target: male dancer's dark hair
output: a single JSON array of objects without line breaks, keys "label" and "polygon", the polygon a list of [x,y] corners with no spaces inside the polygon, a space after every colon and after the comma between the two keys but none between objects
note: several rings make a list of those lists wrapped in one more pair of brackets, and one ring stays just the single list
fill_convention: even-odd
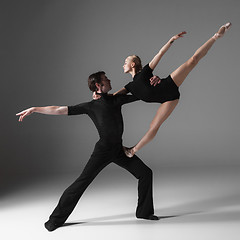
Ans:
[{"label": "male dancer's dark hair", "polygon": [[102,84],[101,83],[101,75],[106,73],[104,71],[100,71],[95,73],[94,73],[90,75],[88,79],[88,83],[89,89],[93,92],[97,91],[96,83]]}]

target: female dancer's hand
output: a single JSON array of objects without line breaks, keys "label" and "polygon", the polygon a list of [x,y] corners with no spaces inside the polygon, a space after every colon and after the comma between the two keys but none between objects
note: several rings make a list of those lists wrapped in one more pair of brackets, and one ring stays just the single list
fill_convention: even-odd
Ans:
[{"label": "female dancer's hand", "polygon": [[150,84],[154,86],[157,86],[155,85],[160,84],[161,80],[158,76],[154,76],[150,78]]},{"label": "female dancer's hand", "polygon": [[98,94],[95,93],[97,92],[93,92],[92,98],[95,100],[96,100],[100,98],[102,97]]},{"label": "female dancer's hand", "polygon": [[184,37],[182,36],[188,32],[184,31],[174,36],[170,39],[170,42],[174,42],[173,41],[178,39],[179,38]]},{"label": "female dancer's hand", "polygon": [[[100,97],[101,99],[101,95],[100,95],[95,92],[93,92],[92,98],[95,100],[99,99]],[[113,96],[113,94],[106,94],[109,96]]]}]

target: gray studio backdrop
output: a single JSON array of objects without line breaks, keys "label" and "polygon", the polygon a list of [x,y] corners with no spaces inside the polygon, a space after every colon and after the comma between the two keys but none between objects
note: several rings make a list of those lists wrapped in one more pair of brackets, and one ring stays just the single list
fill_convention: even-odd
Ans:
[{"label": "gray studio backdrop", "polygon": [[[164,78],[190,57],[194,51],[218,30],[219,26],[230,20],[234,25],[226,35],[215,44],[208,54],[191,73],[180,89],[181,101],[170,117],[163,125],[154,140],[138,153],[152,168],[169,165],[239,165],[240,116],[239,109],[239,100],[240,81],[239,76],[240,2],[236,0],[204,0],[198,1],[188,0],[156,1],[136,0],[132,1],[62,0],[2,0],[0,4],[1,32],[1,161],[0,176],[8,181],[22,173],[26,176],[62,171],[81,171],[88,159],[98,138],[97,132],[93,124],[87,116],[48,116],[37,114],[31,116],[21,123],[17,121],[16,113],[31,106],[63,105],[71,105],[91,100],[91,94],[87,86],[87,75],[99,70],[104,70],[112,81],[113,91],[120,89],[130,80],[130,75],[124,75],[122,67],[124,60],[129,54],[137,54],[142,58],[143,64],[148,63],[154,55],[170,37],[184,30],[189,34],[175,43],[163,58],[154,73]],[[140,102],[124,105],[123,112],[125,123],[124,144],[130,146],[136,143],[146,131],[159,105]]]}]

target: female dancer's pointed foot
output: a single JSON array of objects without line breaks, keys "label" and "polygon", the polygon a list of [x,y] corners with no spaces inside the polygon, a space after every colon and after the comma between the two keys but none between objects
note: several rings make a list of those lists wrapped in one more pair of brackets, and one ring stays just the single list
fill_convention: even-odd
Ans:
[{"label": "female dancer's pointed foot", "polygon": [[229,30],[232,24],[229,22],[220,27],[217,33],[214,33],[216,34],[212,37],[216,40],[219,38],[223,37],[223,36],[227,30]]},{"label": "female dancer's pointed foot", "polygon": [[123,148],[124,152],[127,157],[132,158],[135,154],[134,147],[130,148],[129,148],[123,146]]}]

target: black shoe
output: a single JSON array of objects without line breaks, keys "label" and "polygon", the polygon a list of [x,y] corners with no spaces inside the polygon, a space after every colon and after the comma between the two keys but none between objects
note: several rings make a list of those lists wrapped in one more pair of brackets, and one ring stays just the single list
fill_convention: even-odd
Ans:
[{"label": "black shoe", "polygon": [[50,232],[55,230],[63,225],[64,224],[55,223],[49,220],[44,224],[44,225],[47,230],[50,231]]},{"label": "black shoe", "polygon": [[156,221],[161,219],[157,216],[152,214],[152,215],[145,217],[136,217],[138,218],[148,220],[152,220]]}]

